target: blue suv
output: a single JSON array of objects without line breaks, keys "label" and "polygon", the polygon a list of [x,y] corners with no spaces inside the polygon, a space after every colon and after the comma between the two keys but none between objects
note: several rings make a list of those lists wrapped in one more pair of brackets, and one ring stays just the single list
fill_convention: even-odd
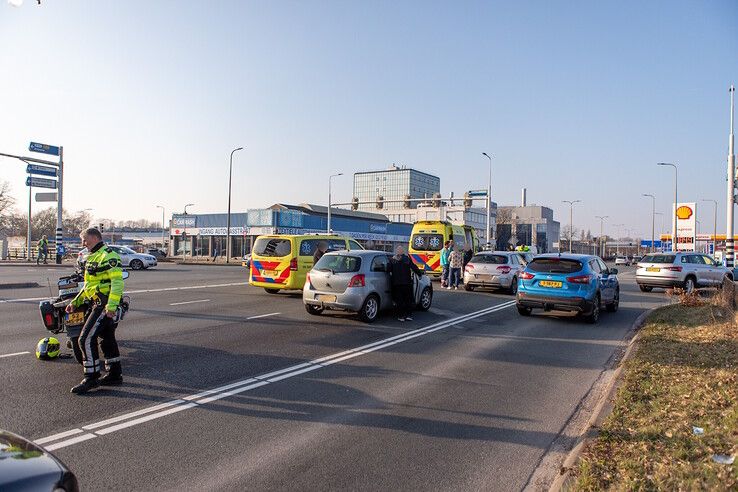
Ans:
[{"label": "blue suv", "polygon": [[620,292],[616,269],[607,267],[600,257],[590,255],[568,254],[547,254],[536,256],[519,276],[518,290],[516,300],[518,312],[524,316],[529,316],[535,307],[546,311],[555,310],[577,312],[591,323],[598,323],[601,307],[605,306],[608,311],[614,312],[618,309]]}]

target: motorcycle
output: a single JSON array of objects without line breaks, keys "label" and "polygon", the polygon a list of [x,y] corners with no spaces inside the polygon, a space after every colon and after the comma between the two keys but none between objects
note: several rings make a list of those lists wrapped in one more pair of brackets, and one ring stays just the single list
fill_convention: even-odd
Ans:
[{"label": "motorcycle", "polygon": [[[66,308],[84,287],[84,270],[77,270],[71,275],[60,277],[57,283],[58,291],[58,297],[39,302],[39,308],[43,323],[46,329],[53,334],[66,333],[67,337],[67,348],[72,349],[74,356],[78,363],[82,364],[82,355],[78,342],[81,331],[94,307],[94,303],[88,300],[81,306],[70,313],[66,313]],[[123,319],[130,307],[130,296],[123,296],[113,318],[114,328]],[[124,270],[123,275],[124,281],[130,274]]]}]

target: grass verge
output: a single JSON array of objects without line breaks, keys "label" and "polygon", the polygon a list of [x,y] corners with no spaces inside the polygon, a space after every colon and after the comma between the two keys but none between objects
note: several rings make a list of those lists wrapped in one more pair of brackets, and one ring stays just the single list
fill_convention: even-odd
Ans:
[{"label": "grass verge", "polygon": [[[735,314],[726,308],[709,303],[700,305],[675,304],[658,309],[650,315],[642,329],[633,356],[625,363],[622,382],[617,392],[612,412],[604,421],[598,436],[586,448],[572,473],[574,480],[571,489],[579,490],[738,490],[738,459],[731,465],[714,463],[712,458],[714,454],[738,455],[738,331]],[[696,435],[692,426],[704,429],[704,434]]]}]

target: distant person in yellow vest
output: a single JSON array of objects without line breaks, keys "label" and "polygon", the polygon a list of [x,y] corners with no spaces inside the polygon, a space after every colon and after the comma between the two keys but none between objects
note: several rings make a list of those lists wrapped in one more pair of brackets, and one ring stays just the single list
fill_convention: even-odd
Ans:
[{"label": "distant person in yellow vest", "polygon": [[37,259],[36,263],[39,264],[42,256],[43,256],[43,263],[47,265],[48,251],[48,240],[46,235],[43,235],[41,239],[37,243]]}]

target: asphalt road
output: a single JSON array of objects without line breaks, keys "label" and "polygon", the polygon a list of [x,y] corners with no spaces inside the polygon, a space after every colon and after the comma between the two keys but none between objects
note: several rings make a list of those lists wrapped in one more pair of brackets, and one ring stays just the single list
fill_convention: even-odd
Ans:
[{"label": "asphalt road", "polygon": [[[527,487],[536,468],[615,354],[624,347],[631,324],[644,310],[665,301],[662,293],[639,293],[630,267],[621,269],[621,307],[617,313],[604,313],[595,327],[570,317],[559,319],[547,314],[519,317],[508,294],[437,290],[431,310],[404,324],[387,314],[369,326],[346,314],[308,316],[297,293],[273,295],[247,285],[241,268],[163,264],[157,270],[134,272],[126,283],[133,307],[117,331],[124,360],[125,386],[79,397],[69,393],[69,388],[81,379],[81,368],[70,359],[42,363],[32,353],[36,341],[45,334],[37,309],[38,299],[48,295],[48,287],[0,291],[0,427],[44,443],[76,473],[83,490],[182,489],[416,490],[420,489],[517,490]],[[1,282],[54,282],[64,269],[0,267]]]}]

